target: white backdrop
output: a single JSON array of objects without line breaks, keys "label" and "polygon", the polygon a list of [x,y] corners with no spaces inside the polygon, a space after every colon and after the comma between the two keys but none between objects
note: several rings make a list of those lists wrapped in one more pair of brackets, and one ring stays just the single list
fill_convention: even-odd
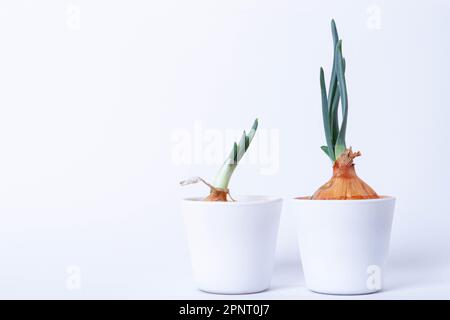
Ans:
[{"label": "white backdrop", "polygon": [[[231,182],[233,194],[264,194],[291,197],[311,194],[331,176],[330,162],[319,148],[324,142],[320,108],[319,67],[323,65],[329,76],[332,60],[331,17],[336,19],[346,57],[350,107],[347,142],[364,155],[356,161],[358,174],[381,194],[395,195],[398,199],[393,231],[386,291],[368,298],[450,298],[450,173],[449,130],[450,43],[450,0],[415,1],[346,1],[242,0],[66,1],[0,1],[0,298],[224,298],[198,292],[193,285],[179,202],[182,197],[208,194],[201,185],[180,189],[178,181],[197,174],[211,180],[218,168],[217,160],[240,134],[237,130],[248,128],[256,116],[260,119],[260,131]],[[297,249],[293,218],[285,214],[282,219],[272,291],[241,298],[325,298],[305,290]],[[218,146],[219,153],[211,157],[210,146]]]}]

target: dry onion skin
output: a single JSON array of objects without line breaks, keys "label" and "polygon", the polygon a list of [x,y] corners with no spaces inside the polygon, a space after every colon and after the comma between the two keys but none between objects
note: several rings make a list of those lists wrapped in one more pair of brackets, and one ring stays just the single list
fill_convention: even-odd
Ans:
[{"label": "dry onion skin", "polygon": [[249,147],[256,133],[258,126],[258,119],[256,119],[253,124],[248,134],[244,131],[239,143],[235,142],[229,155],[215,177],[214,181],[210,184],[198,177],[193,178],[181,182],[182,186],[200,182],[205,183],[210,189],[210,194],[203,201],[214,201],[221,202],[234,201],[230,195],[229,186],[230,180],[237,166]]},{"label": "dry onion skin", "polygon": [[[362,154],[359,152],[353,152],[351,148],[346,147],[345,139],[348,113],[348,100],[345,73],[346,64],[342,54],[342,40],[339,39],[335,22],[333,19],[331,25],[334,48],[334,57],[330,83],[328,93],[326,88],[323,68],[320,69],[320,82],[322,102],[322,112],[324,128],[327,145],[321,147],[333,163],[333,175],[331,179],[317,190],[310,199],[317,200],[343,200],[374,199],[379,198],[378,194],[366,183],[358,177],[355,170],[354,159]],[[339,125],[338,110],[340,105],[342,109],[342,121]]]},{"label": "dry onion skin", "polygon": [[318,200],[346,200],[369,199],[375,199],[379,197],[375,191],[370,186],[357,176],[353,159],[361,154],[359,151],[355,153],[350,149],[344,150],[344,153],[334,162],[333,169],[333,175],[331,179],[317,190],[311,198]]}]

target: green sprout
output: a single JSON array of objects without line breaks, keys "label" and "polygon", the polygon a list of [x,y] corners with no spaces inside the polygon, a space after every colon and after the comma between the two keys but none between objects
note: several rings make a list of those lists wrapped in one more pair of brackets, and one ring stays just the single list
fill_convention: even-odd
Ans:
[{"label": "green sprout", "polygon": [[229,156],[225,161],[218,173],[212,184],[212,186],[218,189],[227,190],[231,177],[240,161],[245,153],[248,149],[255,135],[256,131],[258,127],[258,119],[256,119],[253,124],[253,125],[248,134],[244,131],[242,136],[238,144],[235,142]]},{"label": "green sprout", "polygon": [[[334,49],[334,56],[331,77],[328,92],[328,96],[325,82],[325,78],[323,68],[320,68],[320,81],[322,105],[322,111],[323,121],[327,145],[320,147],[334,163],[346,149],[345,139],[348,113],[348,101],[345,74],[346,63],[342,55],[342,40],[339,39],[335,21],[331,20],[331,25]],[[339,127],[339,118],[338,114],[339,102],[341,102],[342,112],[342,122]]]}]

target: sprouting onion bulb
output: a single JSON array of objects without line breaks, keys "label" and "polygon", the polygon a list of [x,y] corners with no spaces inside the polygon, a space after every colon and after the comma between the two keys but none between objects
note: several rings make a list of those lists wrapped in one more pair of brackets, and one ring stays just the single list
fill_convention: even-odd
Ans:
[{"label": "sprouting onion bulb", "polygon": [[[368,185],[356,175],[353,160],[355,157],[360,156],[360,152],[353,152],[351,148],[347,148],[345,140],[347,124],[348,110],[348,102],[347,87],[345,77],[346,62],[342,55],[342,42],[339,38],[334,20],[332,20],[331,25],[334,49],[334,56],[331,77],[328,92],[326,88],[323,68],[320,69],[320,82],[322,106],[322,112],[323,122],[326,140],[326,146],[320,147],[333,162],[333,175],[331,179],[317,190],[311,198],[324,200],[331,199],[347,200],[350,199],[367,199],[378,198],[377,193]],[[339,125],[339,118],[338,116],[339,104],[342,109],[342,121]]]},{"label": "sprouting onion bulb", "polygon": [[244,155],[248,149],[255,135],[256,131],[258,127],[258,119],[256,119],[253,124],[253,125],[248,134],[244,131],[240,140],[238,144],[235,142],[231,151],[229,155],[218,172],[212,184],[213,188],[211,189],[211,193],[206,200],[213,201],[227,201],[227,197],[230,180],[237,166]]}]

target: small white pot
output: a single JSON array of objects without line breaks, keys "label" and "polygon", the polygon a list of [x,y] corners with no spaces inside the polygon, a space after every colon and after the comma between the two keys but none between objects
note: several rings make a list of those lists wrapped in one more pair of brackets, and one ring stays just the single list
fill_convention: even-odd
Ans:
[{"label": "small white pot", "polygon": [[361,200],[321,200],[295,199],[290,201],[290,208],[298,217],[298,235],[301,258],[307,287],[314,292],[330,294],[364,294],[373,293],[381,290],[383,286],[383,280],[388,250],[395,203],[395,199],[391,197],[383,197],[379,199]]},{"label": "small white pot", "polygon": [[238,197],[236,202],[208,202],[198,198],[186,199],[182,201],[182,205],[194,275],[199,289],[207,292],[225,294],[243,294],[260,292],[270,288],[282,202],[281,198],[254,196],[247,197]]}]

